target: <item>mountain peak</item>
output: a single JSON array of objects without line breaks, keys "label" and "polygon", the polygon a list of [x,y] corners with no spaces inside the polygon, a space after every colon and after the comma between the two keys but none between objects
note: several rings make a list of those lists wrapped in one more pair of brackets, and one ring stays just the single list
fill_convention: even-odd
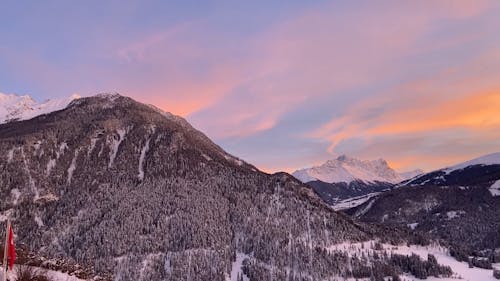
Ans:
[{"label": "mountain peak", "polygon": [[345,155],[339,155],[336,159],[328,160],[324,164],[310,168],[298,170],[293,173],[294,176],[303,182],[308,182],[318,180],[329,183],[342,182],[349,183],[353,181],[374,182],[382,182],[397,183],[405,179],[406,179],[407,173],[399,174],[388,165],[387,161],[381,158],[374,160],[362,160]]},{"label": "mountain peak", "polygon": [[71,101],[72,101],[81,97],[75,94],[68,97],[57,99],[50,99],[40,103],[35,101],[31,96],[27,95],[6,94],[0,93],[0,124],[8,122],[31,119],[36,116],[65,108]]},{"label": "mountain peak", "polygon": [[339,156],[338,156],[336,160],[340,161],[344,161],[348,160],[349,157],[347,155],[343,154]]}]

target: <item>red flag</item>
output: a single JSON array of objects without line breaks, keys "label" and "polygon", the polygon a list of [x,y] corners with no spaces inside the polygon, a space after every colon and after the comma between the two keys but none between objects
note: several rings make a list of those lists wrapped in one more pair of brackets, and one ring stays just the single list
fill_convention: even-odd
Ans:
[{"label": "red flag", "polygon": [[9,228],[8,241],[8,247],[7,251],[8,257],[8,265],[10,270],[12,270],[14,263],[16,259],[16,253],[14,241],[14,235],[13,230],[11,224]]}]

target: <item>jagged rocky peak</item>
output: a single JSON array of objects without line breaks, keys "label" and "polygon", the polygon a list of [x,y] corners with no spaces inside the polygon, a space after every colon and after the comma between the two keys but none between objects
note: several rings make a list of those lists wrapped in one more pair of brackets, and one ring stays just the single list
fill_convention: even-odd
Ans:
[{"label": "jagged rocky peak", "polygon": [[30,119],[36,116],[65,108],[72,100],[80,98],[78,95],[72,95],[68,97],[57,99],[47,100],[43,102],[36,102],[31,96],[27,95],[6,94],[0,93],[0,124],[2,123]]},{"label": "jagged rocky peak", "polygon": [[318,180],[328,183],[344,182],[349,183],[354,181],[371,182],[380,182],[397,183],[409,177],[415,176],[419,171],[407,173],[398,173],[389,166],[386,160],[382,159],[370,160],[362,160],[345,155],[341,155],[335,159],[329,160],[321,165],[299,170],[293,173],[294,176],[303,182],[308,182]]}]

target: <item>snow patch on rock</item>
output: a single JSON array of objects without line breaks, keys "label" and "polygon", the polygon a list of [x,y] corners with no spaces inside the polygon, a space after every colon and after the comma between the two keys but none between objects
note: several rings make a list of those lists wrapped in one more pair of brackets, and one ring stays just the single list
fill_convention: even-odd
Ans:
[{"label": "snow patch on rock", "polygon": [[492,196],[500,196],[500,180],[497,180],[489,189],[490,192]]},{"label": "snow patch on rock", "polygon": [[408,227],[413,230],[417,227],[419,223],[411,223],[406,225],[408,226]]},{"label": "snow patch on rock", "polygon": [[108,138],[108,142],[111,148],[109,156],[110,159],[108,167],[112,167],[113,164],[115,159],[120,145],[125,138],[126,133],[127,135],[127,130],[123,129],[117,129],[116,131],[118,135],[118,140],[114,137]]},{"label": "snow patch on rock", "polygon": [[67,183],[70,184],[71,184],[72,177],[74,172],[76,169],[76,162],[78,155],[78,150],[75,150],[74,155],[74,156],[71,163],[69,169],[68,167],[67,173],[68,177],[67,178]]},{"label": "snow patch on rock", "polygon": [[56,161],[55,159],[51,159],[47,162],[46,171],[46,176],[49,176],[52,170],[56,165]]},{"label": "snow patch on rock", "polygon": [[465,214],[465,211],[458,210],[460,211],[449,211],[446,213],[448,221],[449,220],[450,220],[458,217],[463,214]]},{"label": "snow patch on rock", "polygon": [[16,149],[17,148],[13,148],[9,150],[7,154],[7,161],[8,163],[12,162],[14,154],[14,152]]},{"label": "snow patch on rock", "polygon": [[141,182],[144,178],[144,162],[147,151],[148,153],[149,147],[150,139],[147,139],[144,146],[141,151],[141,154],[139,160],[139,171],[138,177]]},{"label": "snow patch on rock", "polygon": [[64,155],[65,150],[68,149],[68,146],[66,142],[62,142],[59,147],[58,151],[56,151],[56,158],[59,159],[60,157],[60,156]]},{"label": "snow patch on rock", "polygon": [[43,227],[44,225],[43,221],[42,220],[39,215],[35,215],[34,219],[38,226],[39,227]]},{"label": "snow patch on rock", "polygon": [[19,201],[20,195],[21,197],[21,191],[20,193],[19,189],[15,188],[11,190],[11,195],[13,198],[13,202],[11,202],[15,205],[17,205]]},{"label": "snow patch on rock", "polygon": [[250,281],[249,277],[244,274],[242,268],[243,262],[245,259],[249,259],[251,258],[247,255],[243,253],[238,252],[237,254],[236,252],[236,259],[232,264],[232,266],[230,276],[226,276],[226,281],[238,281],[238,276],[242,276],[243,281]]}]

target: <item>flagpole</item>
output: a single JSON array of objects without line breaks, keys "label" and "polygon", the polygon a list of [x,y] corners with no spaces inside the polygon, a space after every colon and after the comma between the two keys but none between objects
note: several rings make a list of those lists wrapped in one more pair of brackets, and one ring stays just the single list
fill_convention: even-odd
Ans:
[{"label": "flagpole", "polygon": [[7,224],[5,240],[4,252],[3,267],[4,268],[3,281],[6,281],[7,279],[7,262],[8,244],[8,240],[10,224],[10,219],[7,219]]}]

